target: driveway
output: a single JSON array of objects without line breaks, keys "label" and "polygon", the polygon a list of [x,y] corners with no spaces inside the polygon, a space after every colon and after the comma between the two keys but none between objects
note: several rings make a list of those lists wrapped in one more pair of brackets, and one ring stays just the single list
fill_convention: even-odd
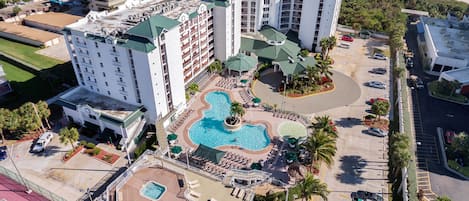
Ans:
[{"label": "driveway", "polygon": [[[428,172],[430,180],[431,190],[438,195],[447,195],[454,201],[462,201],[467,200],[467,196],[466,192],[469,187],[469,181],[463,180],[457,176],[449,172],[443,167],[441,154],[437,146],[436,133],[436,128],[441,127],[444,129],[451,129],[459,132],[464,131],[468,132],[467,120],[469,119],[469,106],[464,106],[444,101],[430,97],[425,89],[417,91],[412,91],[412,100],[414,104],[414,113],[416,141],[422,144],[417,146],[418,166],[418,171]],[[413,50],[415,57],[414,62],[415,66],[409,73],[417,75],[422,78],[425,83],[438,79],[437,77],[424,74],[416,42],[416,30],[415,25],[409,25],[406,39],[409,49]],[[426,189],[427,187],[421,184],[420,188]]]},{"label": "driveway", "polygon": [[[33,153],[29,153],[32,141],[27,141],[21,142],[9,147],[13,154],[9,156],[12,157],[21,174],[26,180],[60,196],[67,200],[76,200],[84,194],[87,188],[93,188],[96,184],[100,183],[103,178],[115,172],[118,167],[125,166],[126,161],[122,156],[113,166],[101,161],[100,161],[85,154],[79,153],[65,163],[61,159],[67,151],[71,149],[70,145],[65,146],[59,142],[59,138],[56,134],[44,153],[37,154]],[[0,165],[16,173],[16,172],[10,160],[0,161]],[[121,155],[125,154],[111,149],[106,146],[98,145],[107,151]]]},{"label": "driveway", "polygon": [[[382,138],[369,135],[365,132],[367,128],[361,124],[361,120],[367,113],[370,108],[365,102],[371,98],[381,97],[389,99],[389,89],[384,90],[366,87],[362,84],[369,81],[380,81],[385,83],[389,87],[389,65],[388,61],[376,60],[369,58],[370,50],[374,48],[386,49],[387,47],[380,41],[371,40],[355,39],[349,49],[345,49],[337,47],[333,50],[332,55],[335,61],[334,69],[349,77],[358,85],[361,93],[358,99],[350,104],[340,107],[317,113],[316,115],[329,115],[334,120],[338,127],[339,133],[339,137],[336,144],[338,148],[334,163],[330,168],[323,168],[320,173],[320,178],[327,183],[330,191],[329,200],[340,201],[346,201],[350,200],[350,193],[359,190],[364,190],[372,192],[384,194],[384,199],[387,200],[388,187],[387,180],[388,169],[387,162],[387,138]],[[381,75],[370,74],[368,71],[375,67],[383,67],[388,69],[388,73]],[[350,92],[342,92],[344,96],[355,96]]]}]

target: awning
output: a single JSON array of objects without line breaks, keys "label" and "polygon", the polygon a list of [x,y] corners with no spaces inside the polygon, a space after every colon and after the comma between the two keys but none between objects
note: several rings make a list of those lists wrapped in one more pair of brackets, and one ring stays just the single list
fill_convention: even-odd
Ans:
[{"label": "awning", "polygon": [[176,140],[178,136],[175,134],[173,133],[167,136],[167,140],[172,141],[172,140]]},{"label": "awning", "polygon": [[223,158],[226,153],[227,152],[222,151],[200,144],[198,148],[196,149],[192,155],[195,156],[206,159],[216,164],[218,164],[222,158]]},{"label": "awning", "polygon": [[182,152],[182,147],[180,146],[175,146],[170,148],[171,152],[171,153],[176,154],[178,154]]},{"label": "awning", "polygon": [[225,60],[225,67],[230,70],[240,72],[248,71],[253,68],[256,67],[257,63],[257,60],[254,58],[241,53],[240,53],[235,56],[230,57],[226,62]]}]

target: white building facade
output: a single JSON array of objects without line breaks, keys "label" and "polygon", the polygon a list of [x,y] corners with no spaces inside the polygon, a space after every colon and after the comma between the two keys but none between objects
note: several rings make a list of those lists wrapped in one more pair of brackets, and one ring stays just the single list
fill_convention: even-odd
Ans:
[{"label": "white building facade", "polygon": [[91,12],[83,19],[66,27],[63,32],[79,86],[93,93],[99,94],[131,105],[144,107],[144,116],[147,122],[152,124],[160,118],[176,110],[181,110],[185,108],[185,86],[200,74],[216,59],[223,61],[239,52],[240,44],[240,5],[239,1],[221,0],[210,1],[192,0],[179,1],[155,0],[140,1],[129,0],[114,11]]},{"label": "white building facade", "polygon": [[341,0],[241,0],[241,32],[246,33],[258,31],[265,25],[271,26],[284,33],[290,30],[297,32],[302,47],[311,50],[316,51],[320,51],[319,42],[322,38],[331,36],[335,34],[339,16]]}]

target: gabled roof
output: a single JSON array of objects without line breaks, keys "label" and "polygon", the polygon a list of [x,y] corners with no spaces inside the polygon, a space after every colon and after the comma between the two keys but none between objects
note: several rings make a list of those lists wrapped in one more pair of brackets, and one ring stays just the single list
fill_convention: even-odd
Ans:
[{"label": "gabled roof", "polygon": [[241,45],[240,49],[243,51],[253,52],[257,56],[277,61],[282,60],[288,59],[288,56],[293,57],[297,56],[301,49],[297,44],[287,40],[286,39],[284,45],[270,45],[263,41],[249,38],[241,37]]},{"label": "gabled roof", "polygon": [[267,40],[276,41],[283,41],[287,39],[287,36],[279,32],[273,28],[269,26],[265,26],[259,31]]},{"label": "gabled roof", "polygon": [[159,15],[155,15],[144,21],[140,23],[136,26],[132,28],[127,31],[127,34],[132,35],[143,37],[150,39],[154,39],[160,35],[164,29],[169,30],[175,27],[179,24],[179,21],[172,19]]},{"label": "gabled roof", "polygon": [[134,36],[129,36],[131,37],[123,42],[117,43],[121,46],[131,49],[146,53],[150,52],[156,48],[152,42],[145,38]]}]

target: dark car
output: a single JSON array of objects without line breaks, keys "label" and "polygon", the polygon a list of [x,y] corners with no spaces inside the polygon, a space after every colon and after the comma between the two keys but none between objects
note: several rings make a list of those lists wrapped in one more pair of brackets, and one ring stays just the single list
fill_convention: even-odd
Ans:
[{"label": "dark car", "polygon": [[354,38],[348,35],[343,35],[341,39],[341,40],[349,42],[353,42],[354,39],[352,39]]},{"label": "dark car", "polygon": [[2,146],[1,148],[0,146],[0,161],[7,159],[8,155],[7,156],[6,146]]},{"label": "dark car", "polygon": [[374,68],[368,72],[370,73],[377,74],[382,74],[380,75],[385,74],[386,74],[387,70],[384,68]]},{"label": "dark car", "polygon": [[411,68],[413,68],[414,64],[412,58],[407,58],[406,63],[406,67],[410,69]]},{"label": "dark car", "polygon": [[358,191],[356,192],[352,192],[351,194],[351,198],[354,200],[363,199],[361,200],[378,201],[383,201],[383,198],[379,195],[378,194],[366,191]]}]

